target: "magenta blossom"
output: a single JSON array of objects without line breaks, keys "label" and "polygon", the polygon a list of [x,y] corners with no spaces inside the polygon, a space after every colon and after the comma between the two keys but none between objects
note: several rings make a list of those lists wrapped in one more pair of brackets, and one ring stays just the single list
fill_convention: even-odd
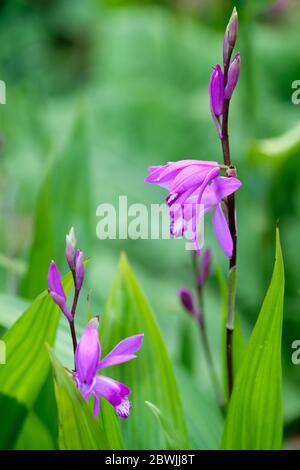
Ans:
[{"label": "magenta blossom", "polygon": [[167,204],[170,209],[170,217],[171,221],[170,228],[171,234],[176,237],[180,237],[188,230],[191,234],[191,238],[194,244],[196,251],[200,252],[197,228],[202,217],[209,211],[213,211],[213,225],[216,238],[222,250],[227,257],[231,257],[233,249],[233,244],[227,221],[223,211],[223,203],[228,195],[232,194],[241,186],[241,182],[235,177],[225,177],[219,176],[221,168],[216,162],[191,160],[183,160],[176,162],[167,164],[163,166],[154,166],[150,167],[150,173],[145,181],[159,185],[169,190],[169,194],[166,200]]},{"label": "magenta blossom", "polygon": [[142,344],[143,334],[141,334],[129,337],[118,343],[112,351],[101,360],[101,347],[98,334],[98,329],[99,323],[97,318],[93,318],[87,325],[77,346],[75,357],[75,366],[74,379],[76,384],[84,399],[88,400],[93,394],[94,398],[94,415],[97,416],[100,409],[100,397],[105,398],[115,409],[120,418],[125,419],[129,416],[131,405],[128,397],[132,391],[127,386],[111,378],[97,374],[98,370],[114,365],[126,362],[136,357],[135,354],[140,348]]}]

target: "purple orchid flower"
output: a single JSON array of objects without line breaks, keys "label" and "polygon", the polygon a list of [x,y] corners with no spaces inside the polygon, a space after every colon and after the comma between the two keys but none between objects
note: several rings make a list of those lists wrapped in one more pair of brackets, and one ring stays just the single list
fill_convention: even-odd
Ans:
[{"label": "purple orchid flower", "polygon": [[[194,244],[196,251],[200,253],[197,230],[197,226],[204,215],[210,211],[213,211],[213,225],[216,238],[225,255],[229,258],[232,254],[233,248],[233,244],[227,221],[222,208],[223,201],[226,197],[239,189],[241,183],[237,178],[219,176],[221,169],[219,165],[215,162],[188,160],[184,160],[173,163],[169,163],[163,166],[150,167],[150,173],[144,181],[156,184],[169,190],[169,194],[166,200],[167,204],[170,209],[170,217],[171,221],[170,228],[171,234],[176,237],[182,236],[186,230],[190,230],[192,234],[191,238]],[[198,210],[200,205],[201,210]]]},{"label": "purple orchid flower", "polygon": [[87,401],[93,394],[94,398],[94,415],[98,416],[100,408],[100,397],[104,398],[115,408],[116,412],[120,418],[125,419],[130,415],[131,404],[128,398],[132,391],[125,385],[111,378],[97,374],[97,372],[107,367],[126,362],[135,358],[135,353],[140,349],[142,344],[143,334],[141,334],[129,337],[118,343],[112,351],[101,360],[101,347],[98,334],[98,330],[99,322],[97,318],[93,318],[88,324],[83,333],[77,347],[75,355],[75,362],[76,372],[74,372],[74,379],[77,386],[83,397]]},{"label": "purple orchid flower", "polygon": [[73,320],[72,314],[70,312],[67,306],[67,301],[65,292],[62,285],[61,278],[59,271],[54,261],[51,261],[48,272],[48,291],[53,300],[60,308],[69,321]]}]

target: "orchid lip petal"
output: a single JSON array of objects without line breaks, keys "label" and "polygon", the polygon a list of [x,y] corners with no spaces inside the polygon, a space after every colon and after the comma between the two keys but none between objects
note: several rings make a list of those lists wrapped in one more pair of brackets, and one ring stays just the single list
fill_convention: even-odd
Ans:
[{"label": "orchid lip petal", "polygon": [[131,391],[127,386],[115,380],[105,376],[97,375],[96,378],[96,382],[93,390],[93,394],[99,399],[101,397],[105,398],[115,409],[119,417],[124,419],[128,417],[130,411],[131,405],[127,397],[130,395]]}]

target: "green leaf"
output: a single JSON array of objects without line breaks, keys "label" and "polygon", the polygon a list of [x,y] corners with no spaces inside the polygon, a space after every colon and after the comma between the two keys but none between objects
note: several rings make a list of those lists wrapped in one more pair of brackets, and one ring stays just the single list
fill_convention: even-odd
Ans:
[{"label": "green leaf", "polygon": [[55,392],[58,410],[60,431],[59,434],[59,445],[61,449],[68,450],[106,450],[111,448],[103,431],[100,427],[99,420],[93,416],[89,407],[82,397],[75,385],[70,375],[62,366],[56,358],[53,351],[49,350],[54,372]]},{"label": "green leaf", "polygon": [[[6,365],[0,368],[0,392],[15,398],[20,402],[25,404],[30,408],[34,403],[47,376],[49,368],[49,358],[45,346],[45,342],[53,346],[60,315],[60,310],[54,303],[46,290],[37,297],[32,304],[5,334],[2,339],[6,346]],[[64,287],[67,294],[70,290],[73,282],[70,273],[64,279]]]},{"label": "green leaf", "polygon": [[101,403],[100,420],[102,424],[102,428],[104,429],[111,448],[115,450],[121,450],[125,449],[124,443],[120,427],[120,418],[118,418],[114,409],[105,399],[101,399]]},{"label": "green leaf", "polygon": [[22,429],[19,436],[15,449],[20,450],[53,450],[55,447],[53,440],[49,432],[45,426],[42,422],[34,412],[30,412],[27,417],[25,421]]},{"label": "green leaf", "polygon": [[253,144],[250,150],[250,156],[253,161],[277,163],[281,164],[290,157],[299,153],[300,147],[300,136],[299,138],[300,127],[298,124],[297,126],[289,130],[285,133],[277,137],[272,138],[259,141]]},{"label": "green leaf", "polygon": [[226,421],[222,444],[222,449],[261,450],[273,450],[280,449],[282,444],[282,379],[281,356],[281,346],[284,286],[284,269],[279,236],[279,232],[277,229],[276,242],[276,254],[272,280],[264,301],[257,321],[245,353],[242,365],[237,375]]},{"label": "green leaf", "polygon": [[[59,153],[52,158],[51,164],[46,173],[39,192],[35,214],[34,238],[29,257],[28,270],[22,285],[21,294],[26,297],[32,298],[43,289],[44,282],[42,274],[46,272],[51,258],[60,259],[60,254],[64,252],[65,236],[73,225],[76,229],[77,236],[83,247],[87,244],[88,237],[86,228],[90,222],[90,177],[89,172],[88,129],[83,107],[80,106],[76,114],[71,131],[63,149],[59,148]],[[70,198],[70,189],[73,193]]]},{"label": "green leaf", "polygon": [[[28,413],[33,407],[46,379],[50,365],[49,358],[44,343],[54,344],[60,312],[46,290],[35,300],[4,335],[2,339],[6,346],[6,364],[0,367],[0,410],[1,422],[7,422],[0,432],[0,448],[10,448],[13,444],[11,436],[16,440]],[[66,294],[70,291],[72,283],[72,276],[67,274],[63,281]],[[14,405],[8,407],[7,401],[10,397],[16,400]],[[3,445],[3,439],[8,443]],[[10,413],[5,413],[8,408]]]},{"label": "green leaf", "polygon": [[182,395],[184,397],[183,404],[191,444],[193,449],[208,450],[216,450],[220,448],[221,441],[224,423],[223,417],[219,407],[213,395],[207,393],[207,389],[199,386],[200,384],[196,383],[194,376],[187,372],[185,368],[181,367],[176,367],[176,374]]},{"label": "green leaf", "polygon": [[164,417],[170,424],[171,428],[176,429],[180,435],[180,449],[189,447],[183,412],[171,362],[158,326],[151,310],[137,282],[125,256],[122,255],[117,275],[106,307],[101,326],[102,349],[104,354],[110,351],[119,341],[128,336],[140,333],[144,333],[143,345],[136,360],[115,367],[108,370],[108,374],[128,385],[132,391],[131,399],[133,406],[131,414],[126,423],[122,423],[122,428],[127,448],[136,449],[166,448],[167,443],[164,433],[158,429],[156,418],[146,409],[145,400],[154,403],[160,409]]},{"label": "green leaf", "polygon": [[170,423],[165,417],[161,410],[152,403],[147,401],[145,403],[148,407],[155,417],[158,423],[159,427],[164,435],[166,440],[166,450],[170,450],[179,449],[181,445],[182,439],[180,432],[176,429],[172,428]]},{"label": "green leaf", "polygon": [[20,430],[28,414],[28,410],[24,404],[20,403],[14,398],[12,398],[6,395],[0,394],[0,398],[1,410],[0,414],[1,418],[0,441],[0,449],[8,450],[14,448],[16,441],[18,437],[18,430]]}]

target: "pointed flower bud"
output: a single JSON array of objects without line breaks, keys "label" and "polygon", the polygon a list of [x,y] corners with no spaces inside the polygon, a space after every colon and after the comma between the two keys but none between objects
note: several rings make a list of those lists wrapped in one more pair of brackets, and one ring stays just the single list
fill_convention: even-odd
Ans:
[{"label": "pointed flower bud", "polygon": [[195,311],[195,307],[193,302],[192,293],[189,289],[185,288],[181,288],[178,293],[180,301],[185,309],[185,310],[194,315]]},{"label": "pointed flower bud", "polygon": [[201,325],[202,323],[202,317],[201,313],[196,307],[194,304],[193,300],[192,293],[189,289],[185,288],[181,288],[178,293],[181,303],[185,310],[192,315],[195,320]]},{"label": "pointed flower bud", "polygon": [[85,273],[84,266],[84,256],[82,251],[78,250],[77,249],[75,256],[75,281],[76,289],[79,290],[81,289],[84,278]]},{"label": "pointed flower bud", "polygon": [[212,257],[212,253],[210,249],[209,248],[205,250],[205,251],[202,258],[201,263],[199,275],[197,281],[197,283],[199,287],[203,287],[209,275],[211,266]]},{"label": "pointed flower bud", "polygon": [[54,302],[58,305],[69,321],[72,321],[73,317],[68,309],[66,300],[66,295],[63,288],[59,271],[54,261],[51,261],[50,266],[48,272],[48,291]]},{"label": "pointed flower bud", "polygon": [[233,49],[234,49],[238,33],[238,16],[236,8],[234,8],[230,19],[225,32],[223,46],[223,57],[224,65],[228,63],[231,54]]},{"label": "pointed flower bud", "polygon": [[219,117],[222,113],[224,97],[224,78],[222,70],[219,64],[213,69],[213,71],[211,75],[209,87],[211,111],[214,117]]},{"label": "pointed flower bud", "polygon": [[75,258],[77,243],[73,226],[70,230],[69,234],[66,235],[66,250],[65,252],[67,261],[71,271],[74,271],[75,267]]},{"label": "pointed flower bud", "polygon": [[231,99],[234,90],[238,81],[240,72],[240,55],[241,54],[237,53],[231,63],[229,67],[227,84],[225,88],[225,98],[227,99]]}]

